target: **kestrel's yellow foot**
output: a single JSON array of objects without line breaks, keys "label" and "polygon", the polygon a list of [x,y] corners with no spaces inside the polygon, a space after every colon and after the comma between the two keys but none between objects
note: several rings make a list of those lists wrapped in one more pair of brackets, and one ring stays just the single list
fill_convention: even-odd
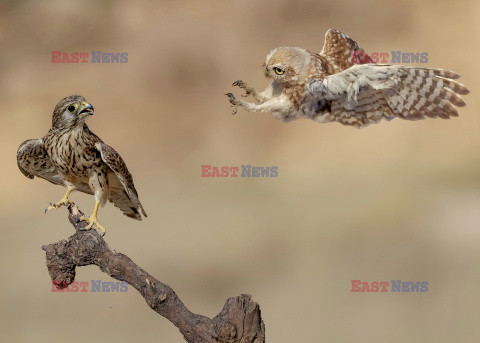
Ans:
[{"label": "kestrel's yellow foot", "polygon": [[99,202],[97,200],[95,204],[94,210],[91,216],[87,218],[83,217],[83,216],[78,219],[77,222],[78,223],[82,221],[86,221],[88,224],[83,230],[87,231],[90,230],[95,224],[102,232],[102,237],[105,235],[106,231],[104,227],[98,222],[97,215],[98,210],[99,206]]},{"label": "kestrel's yellow foot", "polygon": [[93,215],[87,218],[83,217],[83,216],[78,219],[77,222],[85,221],[89,224],[82,230],[88,231],[89,230],[95,225],[102,231],[101,235],[102,237],[105,235],[106,231],[104,227],[99,223],[96,217],[92,214]]},{"label": "kestrel's yellow foot", "polygon": [[45,210],[45,214],[49,211],[51,210],[60,208],[62,206],[68,206],[72,204],[72,202],[71,201],[67,199],[67,200],[62,199],[62,200],[56,203],[50,203],[50,204]]},{"label": "kestrel's yellow foot", "polygon": [[60,208],[62,206],[68,206],[72,204],[72,203],[69,199],[70,194],[72,190],[72,188],[67,188],[67,190],[65,194],[59,202],[55,203],[50,203],[50,207],[49,205],[45,210],[45,214],[49,211],[51,210]]}]

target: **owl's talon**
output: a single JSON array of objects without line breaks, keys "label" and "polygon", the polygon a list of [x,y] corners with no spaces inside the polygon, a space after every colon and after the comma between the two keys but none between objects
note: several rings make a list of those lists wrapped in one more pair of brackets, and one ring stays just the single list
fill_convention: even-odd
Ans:
[{"label": "owl's talon", "polygon": [[244,88],[245,86],[244,82],[240,80],[236,80],[238,81],[233,82],[232,86],[237,87]]},{"label": "owl's talon", "polygon": [[228,98],[229,101],[232,105],[237,106],[238,104],[238,102],[234,95],[232,93],[229,93],[225,94]]},{"label": "owl's talon", "polygon": [[245,97],[246,97],[250,96],[252,92],[252,88],[248,87],[246,83],[241,80],[237,80],[231,85],[234,86],[241,88],[245,91],[245,94],[240,96]]}]

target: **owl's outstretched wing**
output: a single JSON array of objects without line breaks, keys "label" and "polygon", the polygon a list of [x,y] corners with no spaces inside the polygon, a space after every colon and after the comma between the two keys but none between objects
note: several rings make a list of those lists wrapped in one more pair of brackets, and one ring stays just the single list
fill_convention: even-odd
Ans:
[{"label": "owl's outstretched wing", "polygon": [[317,101],[319,113],[323,112],[322,121],[335,121],[360,128],[373,123],[377,123],[382,119],[390,120],[396,117],[409,120],[420,120],[428,117],[433,118],[439,117],[444,119],[459,116],[455,106],[460,107],[465,106],[465,102],[458,94],[465,95],[469,93],[468,89],[460,83],[453,81],[461,76],[453,72],[440,69],[435,69],[389,65],[363,64],[365,65],[356,65],[342,72],[329,76],[323,80],[312,80],[309,85],[309,90]]},{"label": "owl's outstretched wing", "polygon": [[367,53],[359,47],[357,43],[347,35],[335,29],[330,29],[326,32],[323,50],[319,53],[329,62],[329,66],[335,70],[326,71],[330,74],[337,73],[346,69],[356,64],[373,63],[373,62]]},{"label": "owl's outstretched wing", "polygon": [[110,168],[113,173],[109,173],[108,178],[110,185],[110,195],[109,200],[127,216],[139,220],[143,220],[138,210],[140,209],[144,217],[148,217],[141,203],[138,198],[138,194],[133,183],[133,178],[121,156],[111,147],[101,142],[95,143],[95,148],[100,152],[103,162]]},{"label": "owl's outstretched wing", "polygon": [[[23,142],[19,147],[17,154],[17,164],[21,172],[27,177],[33,180],[35,176],[46,180],[54,184],[59,185],[66,186],[62,178],[52,163],[46,150],[42,139],[30,139]],[[75,189],[84,193],[93,194],[88,184],[81,182],[75,185]]]}]

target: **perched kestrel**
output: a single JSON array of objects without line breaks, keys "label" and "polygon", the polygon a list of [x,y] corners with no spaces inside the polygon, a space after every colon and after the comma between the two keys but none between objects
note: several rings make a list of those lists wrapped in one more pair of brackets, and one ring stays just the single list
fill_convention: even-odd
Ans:
[{"label": "perched kestrel", "polygon": [[107,145],[89,129],[85,123],[86,118],[94,114],[93,106],[85,101],[83,97],[78,95],[74,95],[62,99],[56,106],[53,112],[52,126],[48,133],[41,139],[29,139],[21,144],[17,153],[17,161],[20,171],[27,177],[32,179],[36,176],[55,184],[67,187],[67,191],[60,201],[56,203],[51,203],[45,212],[70,204],[69,196],[74,189],[95,196],[95,205],[92,215],[88,218],[80,218],[88,222],[86,230],[91,229],[95,224],[105,235],[105,229],[98,223],[97,216],[99,205],[104,205],[108,199],[127,216],[138,220],[142,219],[139,209],[145,217],[147,216],[139,199],[134,185],[132,176],[120,155],[111,147]]},{"label": "perched kestrel", "polygon": [[336,30],[327,30],[323,50],[317,54],[301,48],[281,47],[274,49],[267,55],[265,65],[265,75],[274,79],[264,92],[259,93],[252,87],[240,80],[232,84],[245,90],[246,96],[251,95],[259,104],[252,103],[237,98],[231,93],[226,94],[230,102],[235,108],[239,106],[250,112],[272,112],[273,116],[284,121],[289,121],[300,118],[308,118],[322,123],[335,121],[359,128],[378,122],[382,119],[390,120],[396,117],[409,120],[417,120],[429,117],[447,119],[458,114],[455,106],[462,107],[466,104],[458,94],[466,95],[470,92],[466,87],[454,80],[461,76],[451,71],[410,66],[374,64],[370,57],[348,36]]}]

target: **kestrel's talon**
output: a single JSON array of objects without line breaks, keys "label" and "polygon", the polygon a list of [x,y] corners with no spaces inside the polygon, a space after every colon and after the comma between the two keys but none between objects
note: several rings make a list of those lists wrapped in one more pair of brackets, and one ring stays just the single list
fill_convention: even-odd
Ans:
[{"label": "kestrel's talon", "polygon": [[47,208],[48,210],[57,209],[63,206],[67,207],[68,206],[72,204],[72,202],[68,201],[61,201],[57,203],[50,203],[50,206]]},{"label": "kestrel's talon", "polygon": [[91,216],[87,218],[83,216],[77,219],[77,223],[84,221],[88,223],[89,224],[85,227],[80,229],[82,231],[87,231],[93,228],[94,224],[96,227],[102,231],[101,234],[102,238],[105,235],[106,231],[104,227],[98,222],[97,215],[98,210],[99,206],[99,202],[97,201],[96,201],[94,210]]},{"label": "kestrel's talon", "polygon": [[83,229],[86,231],[90,230],[93,226],[95,222],[96,221],[90,220],[84,220],[90,223]]},{"label": "kestrel's talon", "polygon": [[94,227],[95,226],[99,229],[101,230],[101,235],[102,237],[105,235],[106,231],[104,227],[99,223],[95,215],[95,218],[92,213],[92,216],[88,218],[80,218],[82,222],[83,220],[89,224],[81,230],[83,230],[88,231]]},{"label": "kestrel's talon", "polygon": [[55,203],[50,202],[50,206],[48,206],[45,210],[45,214],[49,211],[51,210],[60,208],[62,206],[68,207],[67,206],[72,204],[72,202],[68,199],[73,189],[74,188],[68,187],[66,192],[65,194],[59,202]]},{"label": "kestrel's talon", "polygon": [[101,236],[104,237],[106,233],[106,231],[104,227],[97,222],[97,228],[99,228],[102,232],[101,231]]}]

